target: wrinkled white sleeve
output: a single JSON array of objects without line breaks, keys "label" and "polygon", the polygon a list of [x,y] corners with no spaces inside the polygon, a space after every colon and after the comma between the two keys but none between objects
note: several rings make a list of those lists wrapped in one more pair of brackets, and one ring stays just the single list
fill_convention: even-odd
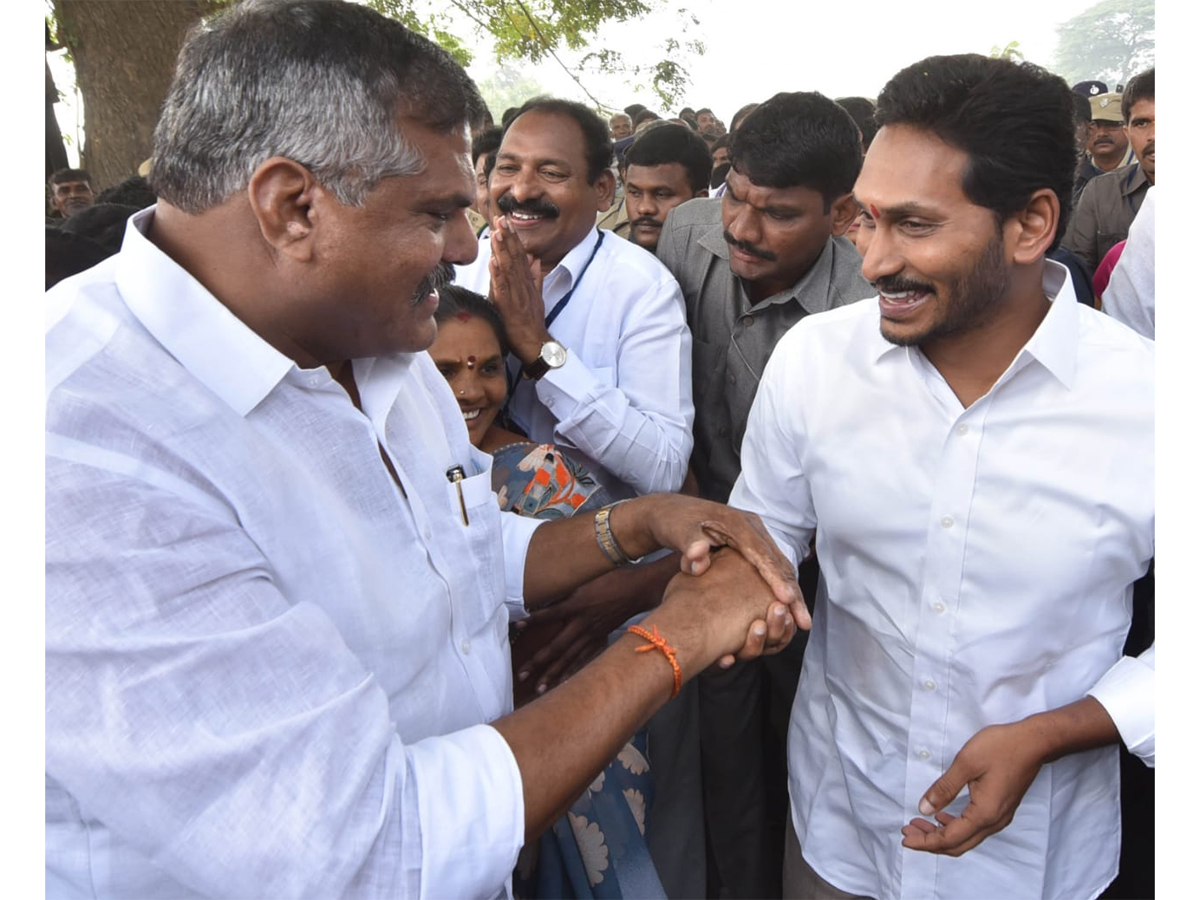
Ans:
[{"label": "wrinkled white sleeve", "polygon": [[1100,702],[1113,720],[1127,749],[1150,767],[1155,766],[1155,645],[1151,646],[1137,657],[1121,657],[1088,693]]},{"label": "wrinkled white sleeve", "polygon": [[311,603],[290,603],[266,558],[216,496],[172,489],[170,477],[72,461],[50,453],[46,470],[46,771],[90,817],[103,823],[177,880],[204,895],[231,897],[483,897],[502,893],[524,836],[521,776],[506,742],[486,724],[405,746],[390,719],[388,697],[344,641],[329,615]]},{"label": "wrinkled white sleeve", "polygon": [[732,490],[728,505],[758,514],[779,547],[795,565],[807,557],[816,525],[814,503],[802,461],[807,441],[802,408],[797,396],[799,384],[795,350],[799,329],[791,329],[780,341],[769,359],[749,415],[741,449],[742,470]]},{"label": "wrinkled white sleeve", "polygon": [[616,349],[612,383],[600,377],[568,349],[567,364],[546,374],[537,384],[538,399],[557,417],[556,436],[577,447],[639,493],[677,491],[682,485],[693,445],[692,358],[691,335],[687,327],[682,294],[677,282],[664,270],[652,289],[639,298],[629,313]]},{"label": "wrinkled white sleeve", "polygon": [[505,601],[511,620],[518,620],[529,616],[524,604],[524,576],[529,544],[534,531],[546,521],[505,511],[500,517],[501,531],[505,561],[506,591]]},{"label": "wrinkled white sleeve", "polygon": [[1156,190],[1153,186],[1148,189],[1141,207],[1130,228],[1124,248],[1111,274],[1108,285],[1102,297],[1102,310],[1152,341],[1155,337],[1155,220]]}]

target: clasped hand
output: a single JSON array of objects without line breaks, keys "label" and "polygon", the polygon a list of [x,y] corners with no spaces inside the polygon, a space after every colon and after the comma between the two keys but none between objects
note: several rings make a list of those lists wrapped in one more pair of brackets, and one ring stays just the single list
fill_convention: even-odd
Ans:
[{"label": "clasped hand", "polygon": [[541,261],[526,253],[519,238],[505,216],[495,218],[490,234],[491,248],[489,271],[491,281],[490,298],[502,317],[509,342],[514,354],[525,364],[531,363],[540,354],[541,346],[552,338],[545,324],[545,306],[542,293]]}]

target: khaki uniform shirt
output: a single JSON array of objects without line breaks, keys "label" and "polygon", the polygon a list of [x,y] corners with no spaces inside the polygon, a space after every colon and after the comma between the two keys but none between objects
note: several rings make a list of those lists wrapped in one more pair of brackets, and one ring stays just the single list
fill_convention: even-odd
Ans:
[{"label": "khaki uniform shirt", "polygon": [[1140,166],[1136,163],[1093,178],[1085,185],[1063,238],[1062,245],[1078,255],[1093,272],[1113,246],[1127,237],[1129,229],[1151,184]]}]

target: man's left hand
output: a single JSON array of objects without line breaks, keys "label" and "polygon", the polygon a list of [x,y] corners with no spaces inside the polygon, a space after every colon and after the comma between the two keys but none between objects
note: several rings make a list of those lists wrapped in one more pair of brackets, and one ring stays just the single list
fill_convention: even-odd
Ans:
[{"label": "man's left hand", "polygon": [[545,306],[542,293],[542,275],[540,261],[527,255],[519,238],[506,218],[501,216],[494,220],[491,234],[491,257],[489,264],[491,283],[490,298],[501,315],[512,351],[526,366],[539,356],[543,344],[552,339],[545,323]]},{"label": "man's left hand", "polygon": [[[915,818],[902,828],[903,847],[958,857],[1009,825],[1018,806],[1043,764],[1044,752],[1035,730],[1025,721],[986,727],[973,736],[962,748],[947,771],[931,786],[920,803],[921,814],[935,817],[937,824],[922,818]],[[940,811],[958,796],[964,786],[969,789],[970,801],[959,817]]]},{"label": "man's left hand", "polygon": [[[757,515],[712,502],[678,494],[654,494],[634,499],[615,508],[610,521],[621,545],[636,556],[658,547],[682,551],[681,568],[686,574],[699,575],[709,568],[713,551],[726,546],[736,550],[751,563],[771,589],[775,597],[789,608],[797,627],[806,630],[811,627],[811,619],[798,585],[795,568],[778,548]],[[626,522],[636,535],[626,538],[625,533]]]}]

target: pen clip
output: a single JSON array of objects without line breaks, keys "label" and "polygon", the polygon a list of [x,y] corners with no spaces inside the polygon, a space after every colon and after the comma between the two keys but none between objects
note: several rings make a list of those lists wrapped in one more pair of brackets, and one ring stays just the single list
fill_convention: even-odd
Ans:
[{"label": "pen clip", "polygon": [[450,467],[446,472],[447,479],[456,486],[464,526],[469,526],[469,520],[466,509],[464,496],[462,489],[462,482],[465,477],[465,473],[464,468],[457,464]]}]

